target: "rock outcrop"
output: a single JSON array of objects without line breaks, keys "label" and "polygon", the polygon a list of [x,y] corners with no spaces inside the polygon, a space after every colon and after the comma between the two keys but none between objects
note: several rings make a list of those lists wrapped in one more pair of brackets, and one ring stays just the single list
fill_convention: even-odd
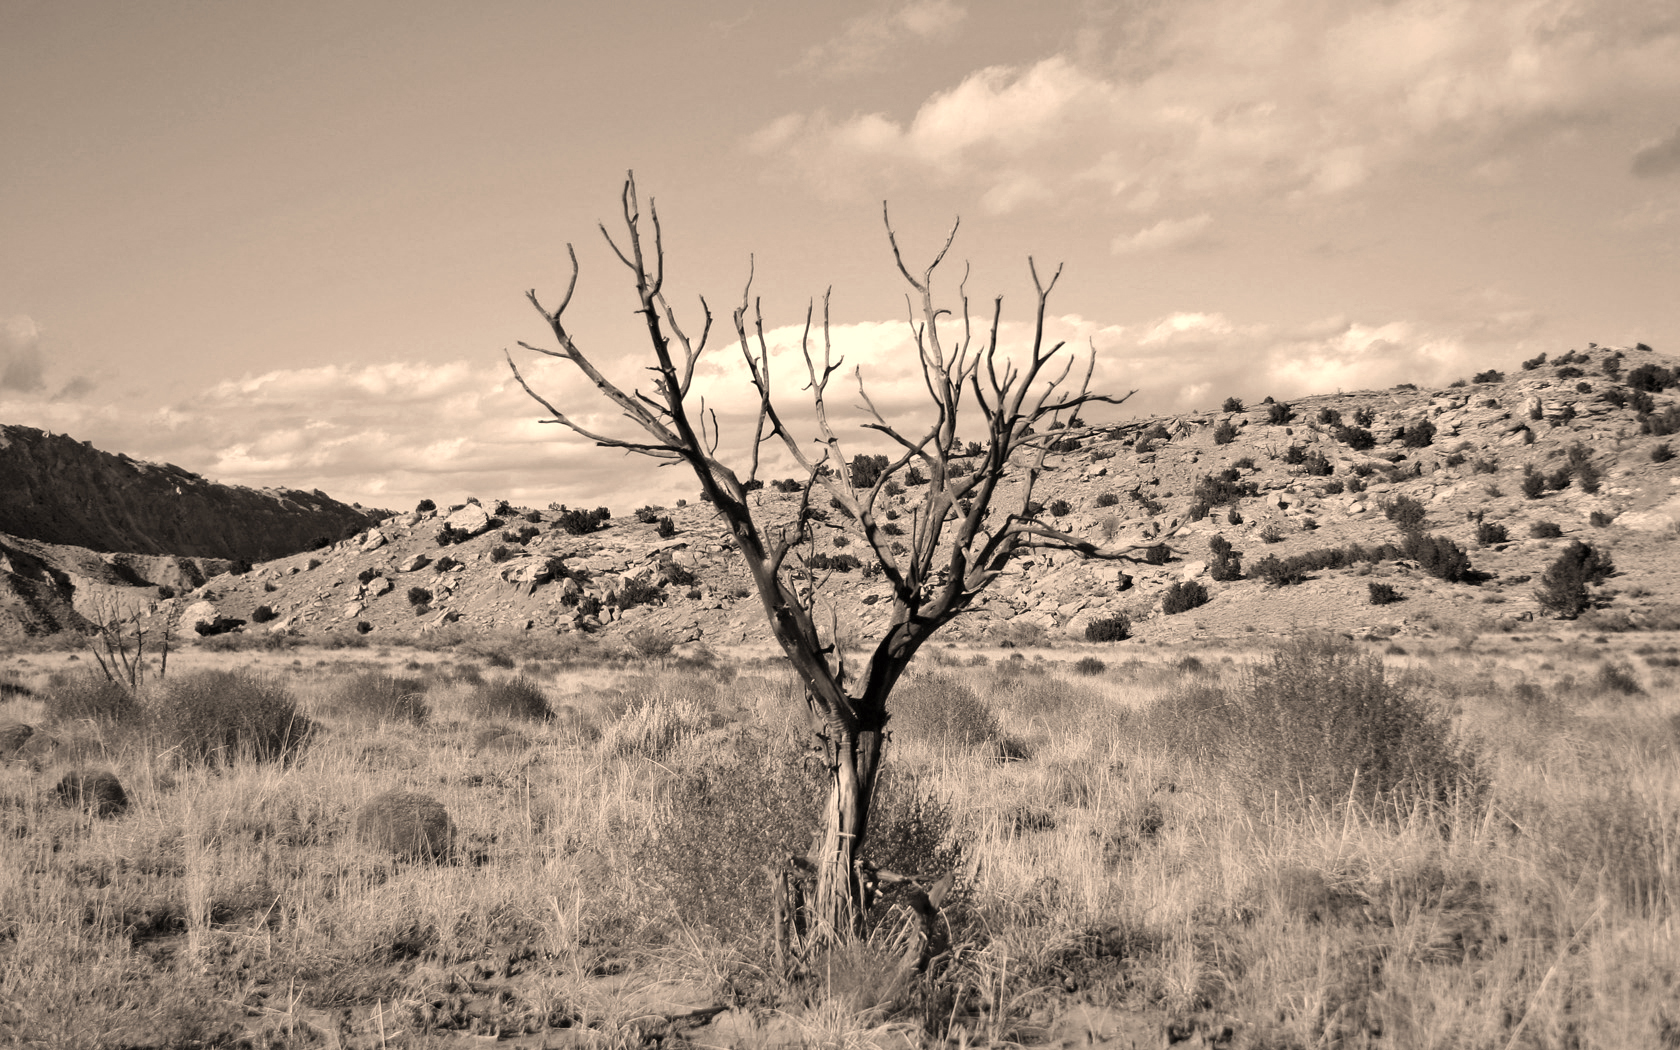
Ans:
[{"label": "rock outcrop", "polygon": [[[255,562],[269,560],[330,543],[366,529],[382,516],[343,504],[318,491],[255,489],[214,483],[174,465],[139,462],[125,455],[105,453],[84,442],[22,426],[0,424],[0,532],[50,543],[132,555],[214,558]],[[149,574],[139,561],[133,565],[136,575],[150,583],[181,584]]]}]

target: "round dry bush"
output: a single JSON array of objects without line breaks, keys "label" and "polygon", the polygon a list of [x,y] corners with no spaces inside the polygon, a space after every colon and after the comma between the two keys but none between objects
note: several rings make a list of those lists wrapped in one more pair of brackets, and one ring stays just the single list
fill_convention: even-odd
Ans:
[{"label": "round dry bush", "polygon": [[153,720],[163,744],[188,759],[226,765],[244,758],[278,761],[290,760],[305,747],[313,731],[313,724],[302,714],[288,688],[282,681],[247,671],[204,670],[168,679],[153,705]]},{"label": "round dry bush", "polygon": [[482,718],[507,718],[531,720],[544,720],[552,716],[546,693],[538,683],[522,675],[482,681],[465,700],[466,706],[474,716]]},{"label": "round dry bush", "polygon": [[125,812],[129,804],[127,793],[113,772],[102,770],[93,772],[75,771],[65,773],[56,786],[56,793],[62,804],[88,811],[99,817],[111,817]]},{"label": "round dry bush", "polygon": [[892,730],[944,750],[1003,746],[1004,737],[997,719],[974,692],[953,678],[935,674],[906,680],[899,685],[889,702],[890,726]]},{"label": "round dry bush", "polygon": [[140,707],[133,694],[125,687],[91,668],[54,673],[44,694],[45,712],[49,721],[58,722],[90,720],[110,724],[121,724],[134,721],[140,713]]},{"label": "round dry bush", "polygon": [[22,747],[35,735],[36,731],[32,726],[17,722],[0,723],[0,761],[9,758]]},{"label": "round dry bush", "polygon": [[405,722],[418,725],[424,722],[430,711],[425,701],[426,683],[419,678],[404,678],[377,672],[366,672],[340,680],[331,697],[331,710],[336,713],[378,723]]},{"label": "round dry bush", "polygon": [[376,848],[383,849],[403,858],[440,860],[448,857],[454,845],[454,828],[445,807],[433,797],[420,793],[392,790],[375,797],[358,809],[354,823],[356,838]]}]

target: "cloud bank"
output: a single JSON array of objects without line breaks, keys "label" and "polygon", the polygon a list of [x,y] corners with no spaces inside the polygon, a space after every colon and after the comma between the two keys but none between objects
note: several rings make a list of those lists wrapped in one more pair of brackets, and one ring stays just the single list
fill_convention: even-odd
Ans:
[{"label": "cloud bank", "polygon": [[[595,447],[555,425],[537,422],[544,412],[519,389],[499,360],[429,364],[405,362],[272,371],[214,384],[166,406],[146,409],[52,399],[45,391],[0,393],[0,418],[62,432],[138,458],[173,462],[225,483],[321,489],[340,499],[400,510],[428,497],[447,504],[474,495],[545,506],[552,501],[629,510],[643,503],[695,497],[697,485],[683,469]],[[1533,353],[1520,339],[1533,317],[1515,310],[1446,329],[1398,319],[1375,323],[1333,317],[1293,329],[1233,319],[1217,313],[1176,313],[1133,324],[1105,324],[1074,316],[1048,318],[1048,334],[1083,359],[1096,346],[1095,391],[1137,395],[1120,409],[1094,407],[1083,415],[1092,422],[1215,409],[1225,396],[1291,398],[1311,393],[1386,387],[1402,381],[1438,384]],[[848,455],[888,450],[883,438],[858,426],[868,420],[857,391],[857,370],[881,416],[916,437],[929,421],[913,341],[902,321],[840,325],[831,332],[834,355],[845,363],[828,388],[830,419]],[[726,458],[744,473],[757,404],[737,348],[719,344],[697,371],[693,393],[719,421]],[[637,433],[561,363],[543,358],[519,363],[533,386],[594,431],[630,438]],[[809,451],[818,452],[798,325],[767,330],[777,402]],[[791,477],[794,463],[778,447],[766,445],[760,477]],[[1031,331],[1022,323],[1005,323],[1001,333],[1005,356],[1024,353]],[[982,437],[978,413],[958,430],[966,440]],[[623,368],[618,379],[645,383],[645,374]],[[961,328],[946,323],[947,348]]]},{"label": "cloud bank", "polygon": [[[994,213],[1066,198],[1110,199],[1139,212],[1227,197],[1342,195],[1407,164],[1440,164],[1466,172],[1491,171],[1518,145],[1605,117],[1630,98],[1671,99],[1680,88],[1680,25],[1670,5],[1652,0],[1400,0],[1392,4],[1327,5],[1313,0],[1193,0],[1180,4],[1143,7],[1113,28],[1110,47],[1051,54],[1027,65],[984,67],[926,98],[906,120],[881,112],[838,114],[823,110],[787,114],[760,129],[749,145],[826,194],[878,196],[906,178],[967,189]],[[1673,144],[1668,142],[1635,159],[1642,175],[1670,172]]]}]

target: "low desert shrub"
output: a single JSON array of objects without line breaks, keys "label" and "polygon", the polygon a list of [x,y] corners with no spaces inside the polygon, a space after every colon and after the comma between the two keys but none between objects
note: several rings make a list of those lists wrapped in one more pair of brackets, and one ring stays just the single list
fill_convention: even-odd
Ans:
[{"label": "low desert shrub", "polygon": [[1095,506],[1099,508],[1105,508],[1114,506],[1118,504],[1119,500],[1118,496],[1112,492],[1104,492],[1097,497],[1095,501]]},{"label": "low desert shrub", "polygon": [[891,699],[891,725],[894,731],[926,743],[941,751],[976,749],[1002,750],[1007,743],[996,717],[975,692],[955,678],[939,673],[907,679],[896,688]]},{"label": "low desert shrub", "polygon": [[1384,508],[1385,516],[1403,530],[1409,531],[1420,528],[1424,521],[1426,514],[1423,504],[1412,497],[1401,495],[1389,502]]},{"label": "low desert shrub", "polygon": [[277,618],[277,614],[273,608],[267,605],[262,605],[254,609],[251,617],[252,622],[260,624],[269,622]]},{"label": "low desert shrub", "polygon": [[1502,524],[1487,522],[1480,522],[1477,527],[1476,540],[1479,545],[1484,547],[1507,542],[1508,534],[1506,527]]},{"label": "low desert shrub", "polygon": [[1475,754],[1455,740],[1448,715],[1420,695],[1387,680],[1380,657],[1361,654],[1346,642],[1306,637],[1287,643],[1229,687],[1199,681],[1154,703],[1140,720],[1147,735],[1186,758],[1226,772],[1245,786],[1242,795],[1258,809],[1270,808],[1276,799],[1296,805],[1334,806],[1351,801],[1380,807],[1377,812],[1400,816],[1417,802],[1444,802],[1481,788]]},{"label": "low desert shrub", "polygon": [[1431,575],[1448,582],[1460,582],[1473,570],[1466,552],[1444,536],[1414,531],[1406,534],[1400,546],[1404,556],[1417,561],[1422,568]]},{"label": "low desert shrub", "polygon": [[1085,631],[1086,640],[1094,642],[1114,642],[1123,641],[1131,637],[1131,621],[1125,613],[1119,613],[1112,616],[1092,620],[1087,625]]},{"label": "low desert shrub", "polygon": [[1168,588],[1162,599],[1163,614],[1173,615],[1191,610],[1206,604],[1210,600],[1205,586],[1195,581],[1176,581]]},{"label": "low desert shrub", "polygon": [[1574,539],[1543,574],[1540,587],[1534,594],[1542,607],[1565,619],[1574,619],[1591,604],[1587,586],[1600,584],[1615,571],[1609,554]]},{"label": "low desert shrub", "polygon": [[136,722],[142,711],[134,695],[123,685],[88,667],[75,670],[55,672],[50,678],[43,694],[45,717],[52,722],[90,721],[107,724],[124,724]]},{"label": "low desert shrub", "polygon": [[1656,463],[1663,463],[1671,460],[1676,456],[1670,443],[1664,442],[1653,447],[1650,451],[1650,459]]},{"label": "low desert shrub", "polygon": [[1378,606],[1391,604],[1401,600],[1401,595],[1396,588],[1389,584],[1372,581],[1368,583],[1369,603]]},{"label": "low desert shrub", "polygon": [[164,745],[186,759],[224,766],[241,760],[286,761],[298,756],[313,735],[314,728],[282,681],[250,671],[200,670],[170,677],[149,701],[151,720]]},{"label": "low desert shrub", "polygon": [[1544,477],[1532,463],[1526,465],[1521,483],[1521,488],[1526,498],[1532,500],[1539,499],[1546,489],[1546,482]]},{"label": "low desert shrub", "polygon": [[1408,448],[1420,448],[1427,447],[1432,444],[1436,433],[1436,427],[1429,420],[1419,420],[1404,428],[1400,436],[1403,445]]},{"label": "low desert shrub", "polygon": [[481,681],[465,699],[465,707],[474,717],[483,719],[504,718],[538,721],[551,717],[551,710],[546,693],[536,681],[521,675]]},{"label": "low desert shrub", "polygon": [[656,533],[661,539],[668,539],[674,537],[677,531],[676,527],[672,518],[668,516],[661,516],[658,520],[656,526]]},{"label": "low desert shrub", "polygon": [[1216,535],[1209,540],[1209,546],[1212,557],[1209,563],[1210,577],[1217,582],[1229,582],[1239,580],[1242,574],[1241,553],[1233,550],[1230,542],[1221,535]]},{"label": "low desert shrub", "polygon": [[1090,656],[1079,659],[1073,666],[1074,673],[1079,675],[1088,677],[1100,675],[1106,670],[1107,666],[1103,660]]},{"label": "low desert shrub", "polygon": [[1221,410],[1225,412],[1232,413],[1241,412],[1245,411],[1243,400],[1233,396],[1227,398],[1223,401]]},{"label": "low desert shrub", "polygon": [[1166,564],[1171,560],[1172,554],[1171,549],[1165,543],[1159,543],[1146,548],[1144,556],[1145,562],[1150,565],[1161,565]]},{"label": "low desert shrub", "polygon": [[1556,522],[1546,521],[1533,522],[1529,529],[1529,535],[1533,538],[1541,539],[1554,538],[1559,538],[1563,535],[1561,528]]},{"label": "low desert shrub", "polygon": [[1216,445],[1227,445],[1234,441],[1238,433],[1237,428],[1228,420],[1221,420],[1213,432],[1213,440]]}]

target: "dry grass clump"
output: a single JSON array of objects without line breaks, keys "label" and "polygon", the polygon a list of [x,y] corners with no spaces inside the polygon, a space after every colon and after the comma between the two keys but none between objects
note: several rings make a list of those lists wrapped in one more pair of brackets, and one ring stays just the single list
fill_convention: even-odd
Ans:
[{"label": "dry grass clump", "polygon": [[606,754],[622,758],[636,756],[657,761],[670,754],[687,741],[721,725],[721,719],[698,700],[686,697],[664,697],[654,696],[636,703],[602,730],[600,748]]},{"label": "dry grass clump", "polygon": [[427,685],[423,679],[402,677],[375,671],[367,671],[342,679],[329,692],[327,707],[334,714],[376,724],[401,722],[418,725],[424,723],[431,711],[425,700]]},{"label": "dry grass clump", "polygon": [[141,716],[141,707],[134,694],[126,687],[91,668],[84,668],[71,671],[55,672],[50,678],[43,696],[44,712],[51,722],[89,721],[112,725],[131,724]]},{"label": "dry grass clump", "polygon": [[509,677],[479,681],[464,700],[464,705],[473,717],[486,719],[505,718],[539,721],[549,719],[552,713],[546,693],[538,683],[522,674]]},{"label": "dry grass clump", "polygon": [[926,674],[906,678],[897,686],[889,702],[890,728],[893,732],[924,743],[941,751],[957,751],[975,748],[1001,749],[1006,743],[1001,726],[991,710],[973,691],[953,677],[943,674]]},{"label": "dry grass clump", "polygon": [[1249,798],[1263,806],[1276,797],[1292,804],[1334,805],[1346,800],[1397,805],[1402,811],[1416,801],[1443,801],[1460,792],[1480,789],[1475,755],[1456,740],[1449,719],[1420,695],[1388,681],[1381,660],[1329,639],[1305,639],[1290,642],[1247,671],[1235,686],[1198,682],[1172,692],[1147,711],[1143,720],[1151,736],[1179,753],[1211,767],[1223,767],[1244,784]]},{"label": "dry grass clump", "polygon": [[300,754],[316,731],[312,722],[301,712],[289,688],[281,680],[249,671],[200,670],[168,678],[147,702],[152,726],[164,748],[190,760],[226,766],[244,757],[264,761],[288,761]]}]

